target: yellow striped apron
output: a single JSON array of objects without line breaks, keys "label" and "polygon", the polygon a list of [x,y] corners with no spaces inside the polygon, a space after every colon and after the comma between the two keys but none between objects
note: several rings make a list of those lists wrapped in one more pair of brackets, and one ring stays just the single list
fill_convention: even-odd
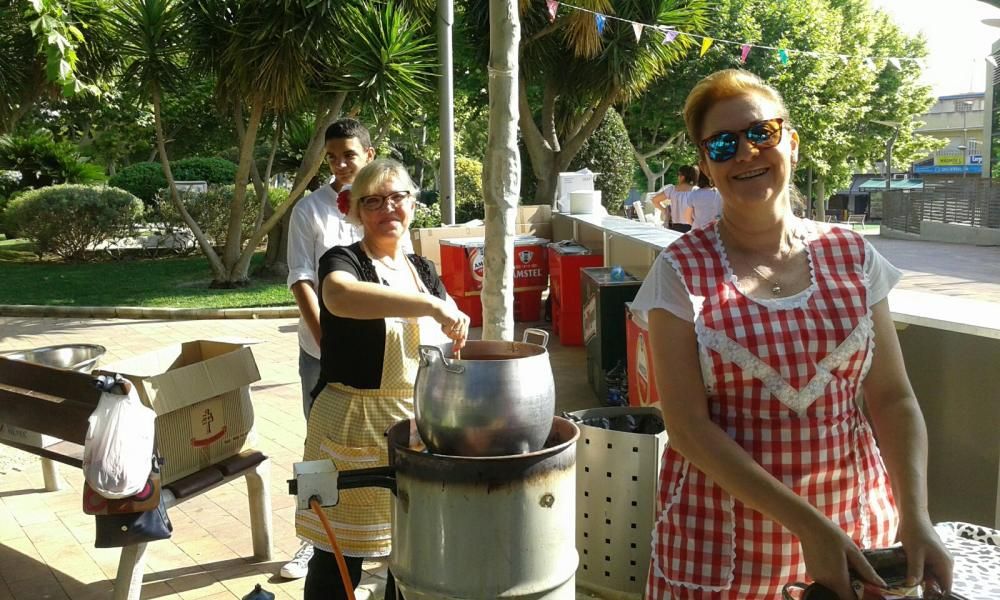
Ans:
[{"label": "yellow striped apron", "polygon": [[[413,418],[413,390],[419,363],[418,346],[422,343],[438,343],[440,329],[433,320],[385,318],[386,334],[381,385],[380,389],[359,389],[336,383],[328,384],[316,399],[308,419],[304,460],[332,459],[339,472],[388,465],[388,453],[385,431],[397,421]],[[339,504],[324,509],[344,555],[366,558],[388,556],[391,549],[391,491],[382,488],[372,487],[339,491]],[[311,510],[303,510],[296,513],[296,532],[298,537],[329,553],[332,549],[318,516]]]}]

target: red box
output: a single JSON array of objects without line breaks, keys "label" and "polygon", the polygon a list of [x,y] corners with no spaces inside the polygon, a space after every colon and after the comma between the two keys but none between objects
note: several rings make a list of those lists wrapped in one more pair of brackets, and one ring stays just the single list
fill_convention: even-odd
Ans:
[{"label": "red box", "polygon": [[587,249],[577,245],[549,244],[548,258],[550,281],[550,297],[552,301],[552,314],[553,332],[559,336],[561,344],[565,346],[583,346],[582,319],[581,315],[580,268],[603,266],[603,255],[591,253]]},{"label": "red box", "polygon": [[[481,293],[485,262],[484,257],[484,238],[460,238],[440,240],[441,261],[442,265],[441,280],[452,297],[469,296],[476,296]],[[546,245],[548,240],[531,236],[517,236],[514,243],[514,292],[545,290],[548,284],[548,262],[546,258]]]},{"label": "red box", "polygon": [[[515,292],[513,312],[515,322],[532,322],[541,320],[542,312],[541,291],[530,291]],[[460,310],[470,317],[470,327],[482,327],[482,304],[480,295],[471,295],[469,296],[453,296]]]},{"label": "red box", "polygon": [[630,310],[631,303],[626,303],[626,333],[628,376],[628,388],[629,406],[652,406],[659,407],[659,399],[656,387],[656,381],[653,363],[653,359],[647,324]]}]

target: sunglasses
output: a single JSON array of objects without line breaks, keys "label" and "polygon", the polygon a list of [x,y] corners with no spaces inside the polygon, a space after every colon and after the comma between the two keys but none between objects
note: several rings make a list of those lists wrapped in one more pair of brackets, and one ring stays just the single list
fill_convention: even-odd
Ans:
[{"label": "sunglasses", "polygon": [[748,128],[738,131],[724,131],[716,133],[700,142],[700,146],[704,149],[709,159],[715,162],[724,162],[733,158],[738,152],[740,135],[744,136],[750,145],[759,149],[771,148],[779,144],[782,138],[783,124],[782,117],[753,122]]},{"label": "sunglasses", "polygon": [[385,195],[370,195],[360,198],[359,203],[362,208],[368,211],[376,211],[381,210],[391,202],[392,208],[402,206],[412,199],[410,191],[398,191]]}]

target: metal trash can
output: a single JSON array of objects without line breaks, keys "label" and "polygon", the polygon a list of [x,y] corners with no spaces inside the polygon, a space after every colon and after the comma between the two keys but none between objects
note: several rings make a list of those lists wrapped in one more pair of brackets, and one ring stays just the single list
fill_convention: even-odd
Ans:
[{"label": "metal trash can", "polygon": [[94,344],[66,344],[61,345],[42,347],[27,351],[10,353],[5,355],[6,358],[28,362],[45,366],[77,371],[88,373],[96,367],[98,361],[106,352],[106,347]]},{"label": "metal trash can", "polygon": [[606,598],[641,599],[644,591],[651,557],[651,536],[655,520],[656,492],[663,451],[668,441],[659,409],[654,407],[609,407],[572,412],[564,415],[578,425],[580,432],[577,448],[576,544],[580,562],[576,578],[577,585]]},{"label": "metal trash can", "polygon": [[633,301],[643,281],[624,271],[617,280],[613,274],[614,268],[608,267],[580,268],[582,327],[587,356],[587,375],[591,388],[602,405],[609,404],[609,393],[608,376],[617,373],[623,374],[627,366],[627,356],[625,324],[626,320],[625,303]]}]

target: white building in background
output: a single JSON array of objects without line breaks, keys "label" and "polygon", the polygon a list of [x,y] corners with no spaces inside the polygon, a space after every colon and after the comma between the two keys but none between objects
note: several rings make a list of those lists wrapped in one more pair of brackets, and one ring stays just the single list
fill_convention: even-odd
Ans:
[{"label": "white building in background", "polygon": [[916,131],[922,134],[945,140],[947,145],[924,159],[915,161],[913,171],[917,176],[930,175],[978,175],[982,173],[983,156],[988,154],[984,141],[987,137],[984,128],[984,116],[986,112],[986,99],[984,93],[966,93],[940,97],[927,113],[918,118],[926,123]]}]

